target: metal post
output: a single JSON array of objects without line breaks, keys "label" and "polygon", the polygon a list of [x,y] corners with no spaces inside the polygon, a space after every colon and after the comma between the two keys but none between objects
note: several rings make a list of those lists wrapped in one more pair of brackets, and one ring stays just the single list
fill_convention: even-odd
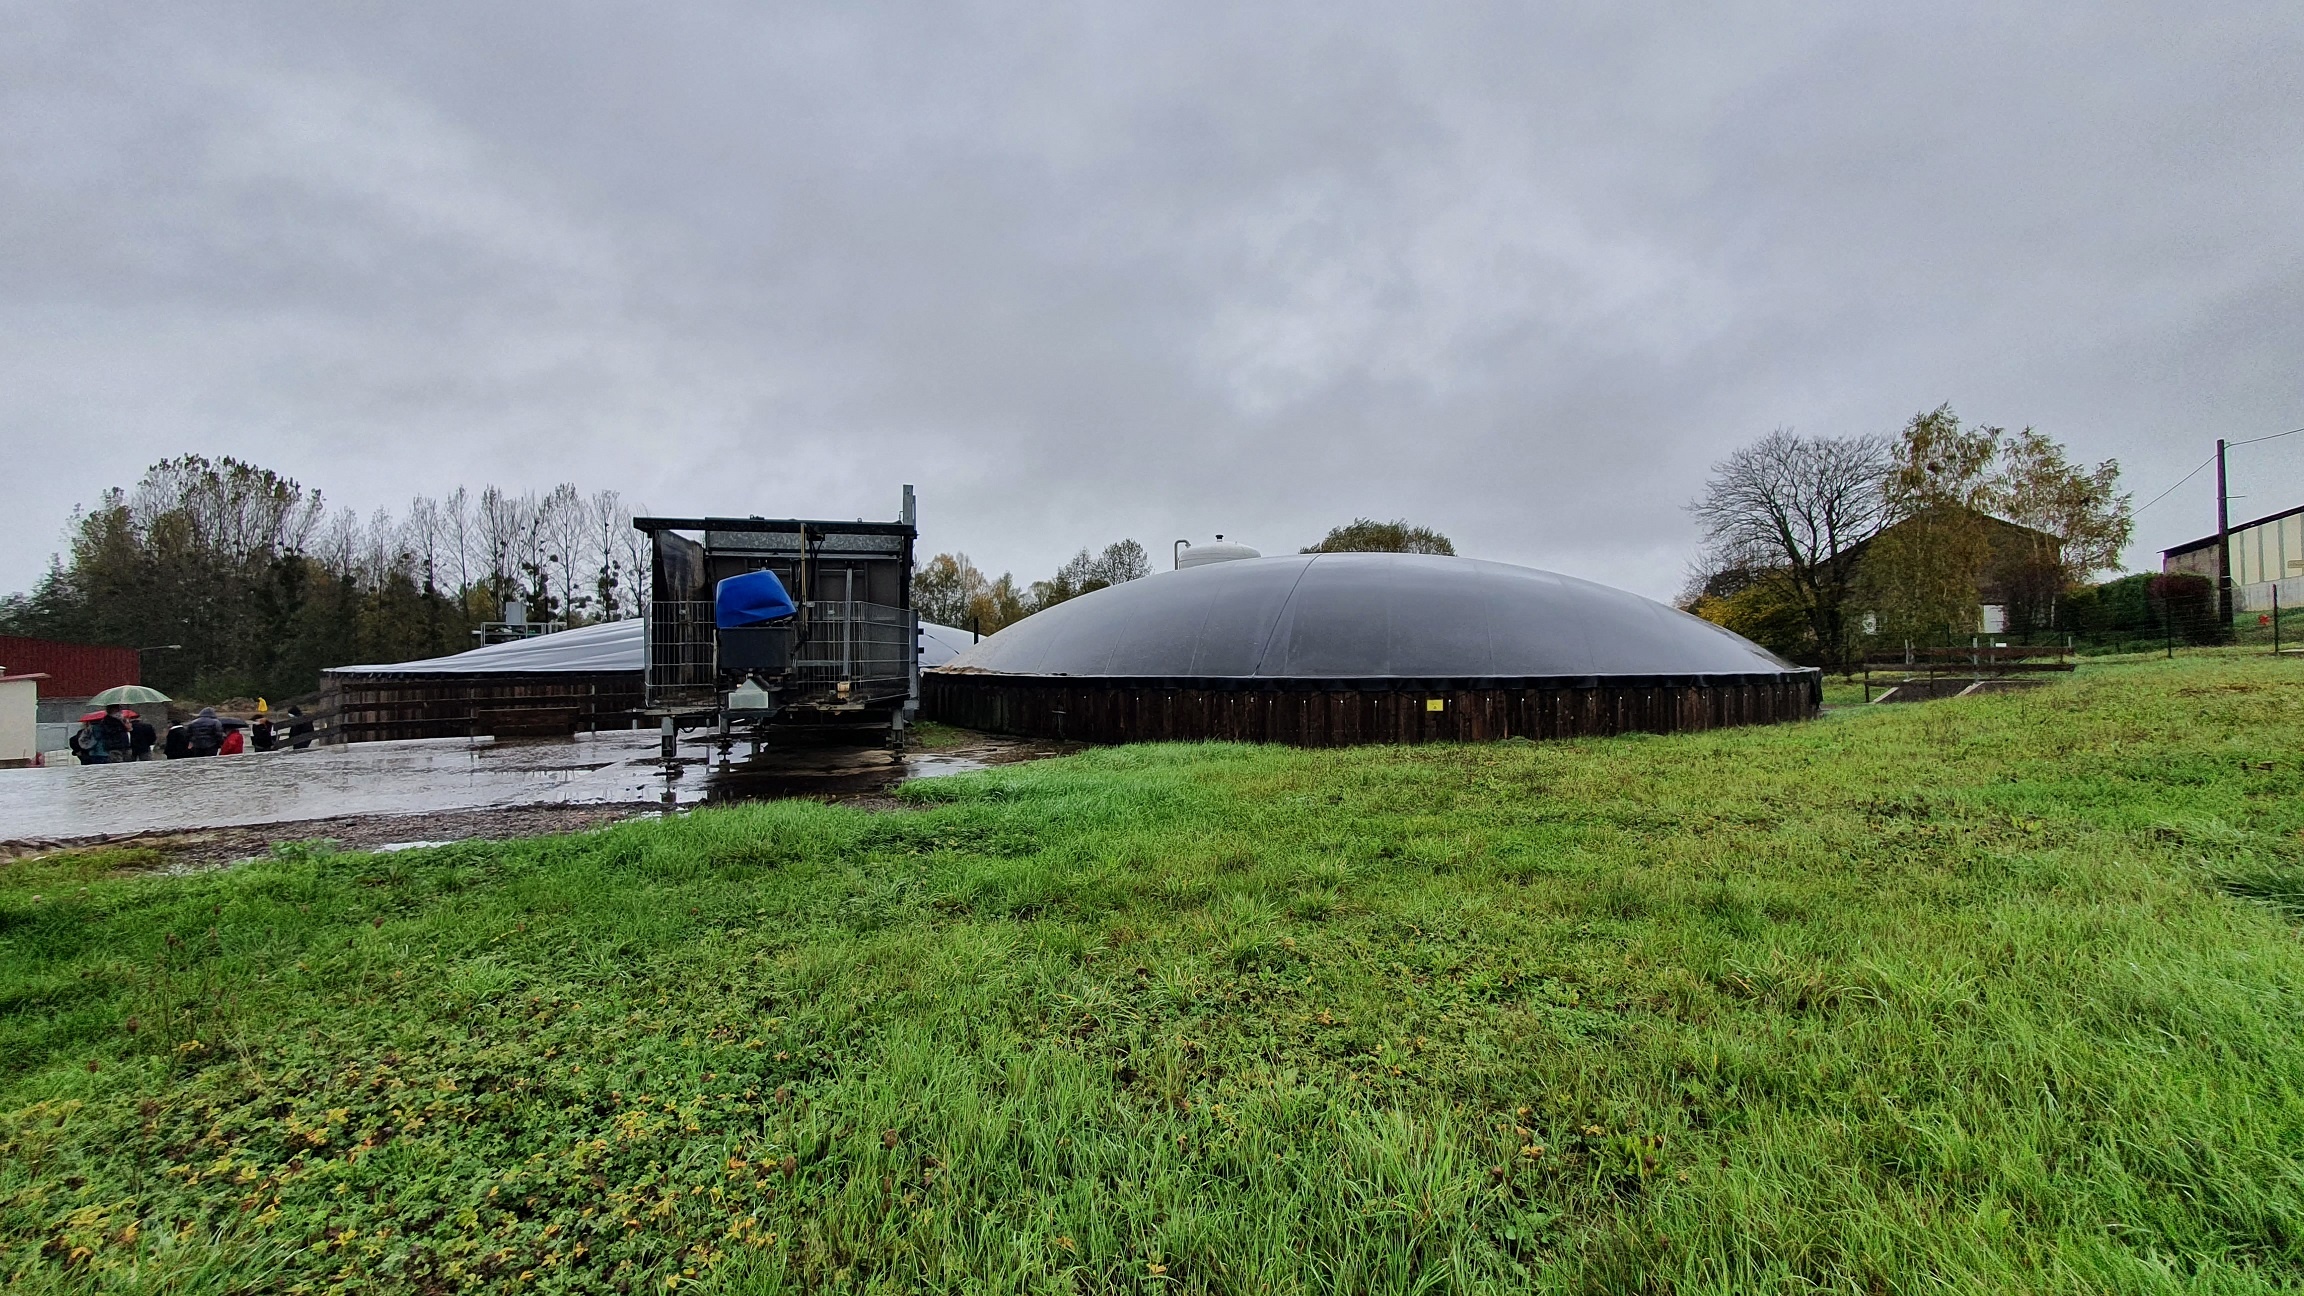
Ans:
[{"label": "metal post", "polygon": [[2219,438],[2216,443],[2217,520],[2218,536],[2218,612],[2224,629],[2215,642],[2224,642],[2224,635],[2230,632],[2233,618],[2226,468],[2226,440]]},{"label": "metal post", "polygon": [[661,757],[667,763],[673,762],[677,755],[677,736],[676,723],[674,717],[666,716],[661,721]]},{"label": "metal post", "polygon": [[2278,592],[2278,581],[2274,580],[2271,587],[2272,606],[2271,611],[2273,635],[2272,653],[2276,656],[2280,654],[2280,612]]},{"label": "metal post", "polygon": [[855,603],[853,592],[854,566],[844,568],[844,613],[842,663],[842,679],[851,679],[853,670],[852,655],[855,614]]},{"label": "metal post", "polygon": [[1180,561],[1181,549],[1189,546],[1189,541],[1184,539],[1177,539],[1172,546],[1172,570],[1180,569]]}]

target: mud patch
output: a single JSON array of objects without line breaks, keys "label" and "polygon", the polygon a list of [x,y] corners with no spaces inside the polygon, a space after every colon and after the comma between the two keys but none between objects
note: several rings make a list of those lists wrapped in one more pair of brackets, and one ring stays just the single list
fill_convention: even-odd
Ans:
[{"label": "mud patch", "polygon": [[[0,863],[70,850],[133,848],[156,852],[158,862],[138,872],[194,871],[261,857],[279,846],[328,841],[343,850],[414,849],[471,840],[497,840],[582,831],[632,819],[751,800],[806,799],[882,813],[918,808],[891,793],[907,779],[943,776],[1065,753],[1077,747],[946,730],[933,748],[900,758],[878,749],[824,749],[770,752],[753,759],[739,750],[724,760],[708,750],[678,761],[678,772],[667,778],[661,765],[637,755],[600,762],[598,738],[560,744],[509,744],[458,759],[500,761],[506,770],[547,775],[528,789],[566,798],[509,804],[400,808],[423,791],[423,780],[409,780],[410,759],[379,748],[380,772],[399,779],[385,809],[365,812],[373,797],[352,789],[341,795],[348,813],[283,817],[268,822],[142,826],[132,815],[119,831],[26,835],[0,841]],[[178,763],[174,773],[195,775],[208,787],[241,768],[220,759]],[[308,783],[324,792],[343,785],[341,763],[361,757],[357,746],[338,761],[312,765]],[[149,781],[172,776],[168,764],[122,768],[88,767],[79,777],[134,773]],[[461,770],[431,788],[451,802],[475,781]],[[262,784],[306,773],[299,766],[276,766],[262,772]],[[654,739],[610,738],[618,749],[653,752]],[[420,773],[443,759],[440,751],[427,749],[414,764]],[[184,819],[220,812],[211,804],[188,805]]]},{"label": "mud patch", "polygon": [[[577,821],[630,806],[672,811],[706,803],[798,797],[882,804],[888,791],[907,779],[948,775],[1061,753],[1066,747],[944,729],[933,747],[899,756],[878,748],[776,748],[758,754],[691,740],[668,775],[654,734],[626,731],[552,741],[430,740],[122,765],[0,771],[0,859],[59,847],[248,829],[272,833],[297,825],[383,820],[409,823],[451,812],[522,822],[558,809]],[[412,827],[390,840],[432,840],[443,835]]]}]

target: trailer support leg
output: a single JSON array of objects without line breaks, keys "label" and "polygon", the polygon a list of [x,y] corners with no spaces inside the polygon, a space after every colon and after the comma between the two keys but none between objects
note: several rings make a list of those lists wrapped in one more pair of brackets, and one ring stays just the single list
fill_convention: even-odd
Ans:
[{"label": "trailer support leg", "polygon": [[661,721],[661,759],[669,765],[677,758],[677,730],[674,718],[667,716]]}]

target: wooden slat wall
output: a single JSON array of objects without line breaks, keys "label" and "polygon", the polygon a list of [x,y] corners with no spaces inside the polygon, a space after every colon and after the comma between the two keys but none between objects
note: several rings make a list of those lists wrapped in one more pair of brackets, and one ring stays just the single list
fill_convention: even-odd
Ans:
[{"label": "wooden slat wall", "polygon": [[[1027,736],[1096,742],[1234,740],[1308,746],[1561,738],[1635,732],[1666,733],[1814,718],[1818,709],[1813,684],[1803,679],[1723,684],[1623,684],[1418,691],[1217,689],[1072,683],[926,672],[922,675],[923,717],[952,725]],[[1432,698],[1444,700],[1444,710],[1428,710]]]},{"label": "wooden slat wall", "polygon": [[[632,713],[642,706],[642,679],[638,672],[606,672],[589,674],[536,674],[516,676],[402,676],[347,675],[325,677],[321,708],[335,711],[342,742],[470,736],[489,729],[478,718],[480,712],[507,714],[536,713],[538,720],[573,708],[578,730],[630,727]],[[552,727],[566,731],[557,720]]]}]

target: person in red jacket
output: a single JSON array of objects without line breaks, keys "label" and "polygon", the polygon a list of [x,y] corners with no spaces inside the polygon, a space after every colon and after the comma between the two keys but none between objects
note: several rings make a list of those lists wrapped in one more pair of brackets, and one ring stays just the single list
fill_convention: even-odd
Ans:
[{"label": "person in red jacket", "polygon": [[241,754],[244,750],[243,732],[239,727],[227,728],[217,753],[218,755]]}]

